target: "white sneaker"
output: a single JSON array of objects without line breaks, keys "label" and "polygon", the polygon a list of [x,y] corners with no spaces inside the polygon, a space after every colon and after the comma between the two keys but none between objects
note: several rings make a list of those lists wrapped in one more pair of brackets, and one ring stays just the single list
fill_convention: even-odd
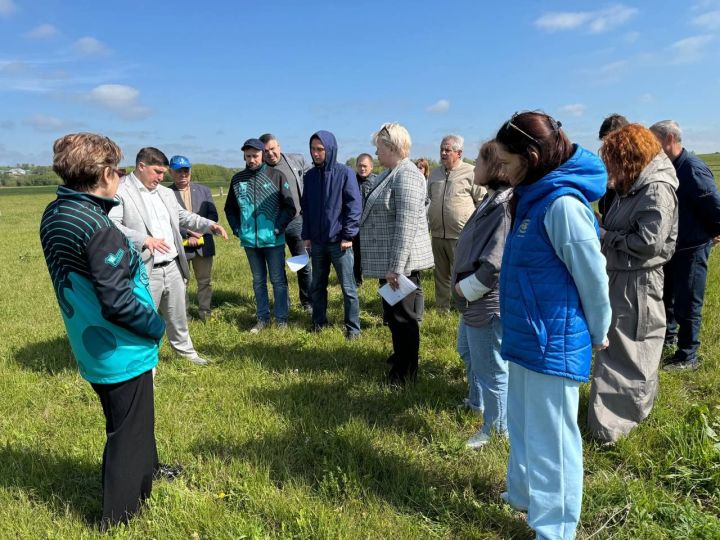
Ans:
[{"label": "white sneaker", "polygon": [[203,358],[198,355],[188,358],[190,361],[192,363],[199,366],[205,366],[209,364],[208,360]]},{"label": "white sneaker", "polygon": [[474,449],[478,449],[486,445],[490,440],[490,435],[483,433],[479,431],[479,432],[472,436],[466,443],[466,447]]},{"label": "white sneaker", "polygon": [[268,324],[268,321],[260,320],[259,319],[256,323],[249,331],[252,334],[256,334],[260,332],[265,329]]}]

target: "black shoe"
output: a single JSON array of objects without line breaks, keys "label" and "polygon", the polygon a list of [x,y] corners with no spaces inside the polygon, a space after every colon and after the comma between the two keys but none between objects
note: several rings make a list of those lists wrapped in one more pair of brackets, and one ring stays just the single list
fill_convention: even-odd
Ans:
[{"label": "black shoe", "polygon": [[326,325],[314,323],[312,326],[310,331],[314,333],[318,333],[322,331]]},{"label": "black shoe", "polygon": [[353,341],[359,339],[360,335],[360,333],[358,332],[354,333],[350,333],[346,332],[345,335],[346,340],[349,341]]},{"label": "black shoe", "polygon": [[184,473],[184,467],[178,464],[173,465],[165,464],[160,463],[154,470],[153,473],[153,480],[159,480],[164,479],[168,481],[173,481],[177,478]]},{"label": "black shoe", "polygon": [[679,360],[675,357],[665,364],[662,369],[669,372],[676,371],[692,371],[698,369],[699,365],[699,361],[697,357],[689,359],[683,360]]}]

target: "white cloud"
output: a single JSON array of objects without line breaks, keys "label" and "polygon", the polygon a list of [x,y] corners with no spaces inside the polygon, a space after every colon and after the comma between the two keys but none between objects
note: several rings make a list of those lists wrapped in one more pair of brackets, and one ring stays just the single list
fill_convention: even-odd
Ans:
[{"label": "white cloud", "polygon": [[629,66],[629,61],[625,60],[617,61],[606,64],[594,71],[595,76],[601,81],[604,82],[617,79],[626,72]]},{"label": "white cloud", "polygon": [[40,40],[53,38],[59,34],[59,32],[56,27],[50,24],[41,24],[25,34],[25,37],[32,39],[36,39]]},{"label": "white cloud", "polygon": [[691,22],[695,25],[702,27],[707,30],[710,31],[720,30],[720,10],[708,12],[693,18]]},{"label": "white cloud", "polygon": [[80,54],[86,56],[92,56],[103,55],[109,52],[109,50],[105,44],[93,37],[84,37],[79,39],[74,43],[73,48]]},{"label": "white cloud", "polygon": [[697,62],[703,58],[706,47],[715,40],[715,36],[709,35],[699,35],[683,39],[675,42],[669,47],[673,54],[673,62],[677,64],[685,64]]},{"label": "white cloud", "polygon": [[638,9],[618,4],[601,10],[580,12],[553,12],[547,13],[535,20],[535,26],[543,30],[551,32],[583,28],[591,33],[601,33],[609,31],[626,23],[638,13]]},{"label": "white cloud", "polygon": [[12,0],[0,0],[0,16],[8,16],[15,12],[17,8]]},{"label": "white cloud", "polygon": [[554,31],[574,29],[579,27],[589,20],[589,12],[569,12],[557,13],[551,12],[542,16],[535,21],[535,25],[542,29],[550,32]]},{"label": "white cloud", "polygon": [[582,116],[585,112],[587,108],[584,104],[570,104],[560,107],[559,112],[567,114],[571,116],[578,117]]},{"label": "white cloud", "polygon": [[131,86],[112,84],[104,84],[95,87],[87,96],[90,101],[115,112],[126,119],[143,119],[151,114],[151,109],[139,103],[138,100],[140,92]]},{"label": "white cloud", "polygon": [[637,42],[641,35],[639,32],[635,31],[631,31],[631,32],[626,33],[623,37],[624,42],[628,44],[633,44],[633,43]]},{"label": "white cloud", "polygon": [[25,123],[37,131],[42,132],[58,132],[73,129],[82,125],[78,122],[62,120],[56,117],[39,114],[37,114],[27,119]]},{"label": "white cloud", "polygon": [[32,66],[26,62],[19,60],[11,60],[9,61],[0,61],[0,75],[16,78],[29,75],[33,70]]},{"label": "white cloud", "polygon": [[444,113],[448,111],[450,107],[450,102],[446,99],[441,99],[429,106],[428,106],[426,110],[433,113]]}]

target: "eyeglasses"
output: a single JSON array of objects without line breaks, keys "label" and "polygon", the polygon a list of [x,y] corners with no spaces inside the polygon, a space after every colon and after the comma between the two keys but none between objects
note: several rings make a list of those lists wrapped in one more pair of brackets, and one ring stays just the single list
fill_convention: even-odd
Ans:
[{"label": "eyeglasses", "polygon": [[110,168],[120,177],[122,177],[127,175],[127,170],[123,168]]}]

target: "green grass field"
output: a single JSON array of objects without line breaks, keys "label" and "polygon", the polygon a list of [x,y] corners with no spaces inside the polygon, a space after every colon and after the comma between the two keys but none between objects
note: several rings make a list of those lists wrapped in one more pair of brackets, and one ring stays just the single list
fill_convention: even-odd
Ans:
[{"label": "green grass field", "polygon": [[[481,452],[466,450],[463,443],[479,427],[475,416],[455,409],[466,393],[463,366],[453,347],[458,317],[434,312],[431,273],[423,279],[429,309],[422,326],[421,369],[418,385],[399,392],[381,384],[391,343],[374,285],[369,279],[361,289],[363,337],[348,344],[341,334],[342,303],[338,285],[331,285],[330,316],[336,327],[319,335],[308,333],[309,317],[293,307],[289,331],[270,330],[253,337],[247,331],[255,319],[249,268],[237,241],[220,242],[214,270],[216,318],[206,324],[192,321],[190,329],[199,351],[216,361],[204,369],[175,358],[164,344],[156,382],[156,432],[162,460],[184,464],[188,473],[174,483],[156,482],[150,503],[129,526],[110,530],[110,538],[350,538],[403,539],[426,538],[532,538],[521,516],[501,504],[508,447],[496,441]],[[54,188],[0,190],[0,234],[6,254],[1,265],[3,286],[0,319],[0,538],[98,538],[101,488],[100,470],[105,423],[99,403],[89,384],[78,377],[37,237],[42,208],[54,198]],[[645,423],[614,448],[603,448],[589,441],[585,446],[585,493],[579,539],[720,539],[720,314],[719,258],[713,254],[703,322],[703,367],[694,373],[661,374],[661,391],[653,413]],[[580,424],[584,426],[588,389],[582,388]],[[291,276],[291,298],[297,299],[296,280]],[[715,172],[720,168],[720,155],[712,155]]]}]

